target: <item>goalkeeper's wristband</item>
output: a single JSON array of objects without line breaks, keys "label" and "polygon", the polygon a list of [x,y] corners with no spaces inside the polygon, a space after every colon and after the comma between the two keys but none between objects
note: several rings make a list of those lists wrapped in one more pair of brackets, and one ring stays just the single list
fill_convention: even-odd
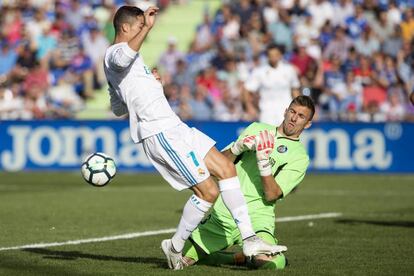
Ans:
[{"label": "goalkeeper's wristband", "polygon": [[268,176],[272,175],[272,167],[269,159],[264,159],[266,160],[261,160],[257,162],[257,163],[260,173],[261,176]]},{"label": "goalkeeper's wristband", "polygon": [[230,149],[230,151],[231,151],[233,155],[237,156],[241,154],[242,152],[242,147],[240,150],[240,145],[236,142],[238,141],[234,142]]}]

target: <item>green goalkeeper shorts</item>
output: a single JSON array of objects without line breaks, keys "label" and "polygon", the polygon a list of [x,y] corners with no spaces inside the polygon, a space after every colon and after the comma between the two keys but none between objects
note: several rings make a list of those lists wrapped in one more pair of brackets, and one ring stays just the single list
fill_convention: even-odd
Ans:
[{"label": "green goalkeeper shorts", "polygon": [[[218,216],[213,213],[208,219],[200,224],[196,230],[192,233],[191,240],[199,246],[205,253],[209,254],[226,249],[227,248],[234,245],[238,245],[242,246],[242,241],[239,230],[233,220],[225,217]],[[270,244],[277,244],[277,240],[274,236],[274,221],[267,218],[260,218],[252,216],[252,221],[253,229],[262,239]]]}]

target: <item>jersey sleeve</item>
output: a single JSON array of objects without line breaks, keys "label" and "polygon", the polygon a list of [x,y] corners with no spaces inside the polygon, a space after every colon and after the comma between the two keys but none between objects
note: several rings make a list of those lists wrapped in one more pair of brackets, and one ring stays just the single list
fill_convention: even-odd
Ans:
[{"label": "jersey sleeve", "polygon": [[119,46],[114,49],[109,53],[108,62],[109,67],[113,68],[115,70],[120,71],[130,66],[133,61],[138,53],[139,52],[137,52],[130,48],[126,42],[122,43],[120,43]]},{"label": "jersey sleeve", "polygon": [[286,197],[303,179],[305,175],[307,168],[309,164],[309,159],[306,155],[303,158],[297,159],[286,165],[278,174],[275,179],[277,183],[281,189],[283,193],[283,197]]},{"label": "jersey sleeve", "polygon": [[121,101],[121,100],[117,94],[111,89],[109,89],[110,99],[111,109],[114,114],[119,117],[128,113],[128,109],[125,103]]}]

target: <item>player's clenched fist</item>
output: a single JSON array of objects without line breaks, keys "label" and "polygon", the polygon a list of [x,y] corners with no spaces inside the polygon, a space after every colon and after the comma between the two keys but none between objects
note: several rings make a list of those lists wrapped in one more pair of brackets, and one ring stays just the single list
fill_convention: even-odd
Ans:
[{"label": "player's clenched fist", "polygon": [[230,149],[233,154],[237,156],[241,154],[243,152],[247,150],[254,150],[255,148],[255,140],[256,136],[254,135],[250,135],[252,136],[247,136],[242,139],[236,141]]},{"label": "player's clenched fist", "polygon": [[155,17],[159,9],[158,7],[152,6],[148,8],[144,13],[145,22],[145,26],[149,28],[152,28],[155,22]]},{"label": "player's clenched fist", "polygon": [[265,130],[258,133],[260,134],[256,136],[255,142],[255,146],[257,162],[261,177],[262,176],[268,176],[272,174],[270,159],[269,158],[274,148],[274,135],[271,131]]}]

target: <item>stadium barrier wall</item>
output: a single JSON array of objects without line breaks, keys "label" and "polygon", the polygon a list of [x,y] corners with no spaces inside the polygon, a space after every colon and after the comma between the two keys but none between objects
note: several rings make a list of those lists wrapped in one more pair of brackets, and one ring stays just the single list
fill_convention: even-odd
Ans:
[{"label": "stadium barrier wall", "polygon": [[[96,151],[105,152],[114,158],[120,171],[153,172],[154,169],[146,158],[141,145],[132,144],[127,121],[84,121],[66,120],[64,121],[0,121],[0,170],[6,171],[79,170],[82,160],[89,154]],[[414,124],[406,123],[369,124],[359,123],[315,123],[311,128],[303,133],[301,140],[305,145],[311,158],[310,171],[319,172],[364,172],[414,173],[414,146],[412,145],[414,136]],[[233,140],[250,123],[242,122],[233,123],[213,122],[186,122],[191,126],[196,127],[210,136],[217,141],[217,146],[220,150]]]}]

